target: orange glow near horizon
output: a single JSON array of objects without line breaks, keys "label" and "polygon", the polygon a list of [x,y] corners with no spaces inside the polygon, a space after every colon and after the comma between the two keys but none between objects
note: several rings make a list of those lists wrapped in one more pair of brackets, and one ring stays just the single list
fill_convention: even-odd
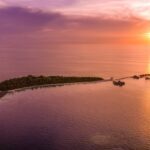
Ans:
[{"label": "orange glow near horizon", "polygon": [[142,32],[136,35],[136,42],[139,43],[148,44],[149,46],[150,42],[150,32],[143,32],[142,34]]},{"label": "orange glow near horizon", "polygon": [[145,40],[150,40],[150,32],[145,32],[141,34]]},{"label": "orange glow near horizon", "polygon": [[145,36],[149,39],[150,39],[150,32],[146,33],[145,32]]}]

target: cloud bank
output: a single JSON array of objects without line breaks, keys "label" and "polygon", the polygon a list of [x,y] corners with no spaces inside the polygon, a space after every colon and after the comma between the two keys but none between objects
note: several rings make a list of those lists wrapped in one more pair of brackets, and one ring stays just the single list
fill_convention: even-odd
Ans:
[{"label": "cloud bank", "polygon": [[0,32],[3,33],[24,33],[28,32],[41,31],[44,29],[48,29],[53,30],[58,29],[62,30],[71,29],[83,29],[81,28],[87,29],[96,30],[94,29],[105,31],[103,30],[116,31],[122,31],[127,29],[134,28],[139,25],[144,25],[148,24],[149,21],[144,20],[136,17],[131,16],[128,18],[117,19],[111,18],[105,18],[105,16],[92,17],[76,16],[67,16],[60,13],[52,12],[44,12],[39,10],[35,10],[19,7],[6,7],[0,9]]},{"label": "cloud bank", "polygon": [[64,41],[62,40],[68,41],[76,39],[81,40],[88,39],[90,41],[93,37],[93,39],[105,37],[112,37],[133,36],[137,32],[143,32],[148,29],[149,25],[150,25],[149,21],[144,19],[133,16],[122,18],[108,18],[102,15],[93,17],[69,15],[62,14],[64,13],[48,11],[50,12],[45,12],[41,10],[37,10],[28,8],[18,7],[2,7],[0,10],[0,34],[4,36],[2,36],[0,38],[10,41],[13,40],[19,40],[22,38],[29,37],[34,39],[38,39],[53,41]]},{"label": "cloud bank", "polygon": [[90,15],[94,16],[95,15],[104,14],[110,16],[128,16],[131,11],[133,12],[131,13],[137,16],[140,16],[144,18],[150,19],[150,0],[104,0],[58,0],[0,0],[0,5],[1,7],[4,6],[12,7],[13,6],[30,8],[35,9],[40,9],[44,11],[59,11],[60,13],[78,15]]}]

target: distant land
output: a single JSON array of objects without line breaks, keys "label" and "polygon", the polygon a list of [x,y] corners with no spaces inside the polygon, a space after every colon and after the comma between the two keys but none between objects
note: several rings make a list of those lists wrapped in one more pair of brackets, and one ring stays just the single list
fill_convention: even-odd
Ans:
[{"label": "distant land", "polygon": [[0,90],[1,92],[19,89],[29,87],[35,86],[50,85],[59,84],[72,83],[85,82],[89,82],[100,81],[104,80],[103,78],[99,77],[72,77],[56,76],[38,76],[28,75],[28,76],[16,78],[11,79],[7,80],[4,81],[0,83]]},{"label": "distant land", "polygon": [[62,84],[79,83],[83,83],[99,81],[104,81],[102,82],[108,81],[112,81],[115,86],[124,86],[125,84],[126,83],[120,80],[124,80],[130,78],[136,79],[145,78],[145,80],[150,80],[150,74],[142,74],[140,75],[136,75],[115,79],[112,77],[109,79],[105,79],[101,77],[89,77],[69,76],[71,77],[63,76],[36,76],[30,75],[22,77],[15,78],[7,80],[0,82],[0,90],[1,96],[5,95],[7,92],[11,91],[20,90],[26,88],[38,87],[45,86],[50,86]]}]

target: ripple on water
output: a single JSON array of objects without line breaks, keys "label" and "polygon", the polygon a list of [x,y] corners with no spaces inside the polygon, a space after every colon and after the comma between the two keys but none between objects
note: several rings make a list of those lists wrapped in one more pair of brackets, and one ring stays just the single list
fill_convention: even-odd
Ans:
[{"label": "ripple on water", "polygon": [[98,147],[106,149],[117,150],[125,150],[123,146],[124,145],[125,147],[126,143],[125,141],[120,141],[120,139],[112,135],[102,134],[97,134],[93,136],[90,138],[90,143],[93,144]]}]

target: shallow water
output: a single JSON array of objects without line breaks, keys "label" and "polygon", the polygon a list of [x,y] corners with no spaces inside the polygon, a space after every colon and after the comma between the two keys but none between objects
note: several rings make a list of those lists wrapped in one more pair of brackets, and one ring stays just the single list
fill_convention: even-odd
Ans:
[{"label": "shallow water", "polygon": [[112,82],[100,83],[81,84],[69,85],[58,87],[45,88],[34,90],[28,90],[12,94],[9,94],[0,99],[0,147],[5,150],[9,149],[48,150],[119,150],[150,150],[150,144],[150,96],[149,92],[150,86],[150,82],[143,79],[140,80],[126,79],[126,86],[122,87],[123,88],[113,86]]}]

